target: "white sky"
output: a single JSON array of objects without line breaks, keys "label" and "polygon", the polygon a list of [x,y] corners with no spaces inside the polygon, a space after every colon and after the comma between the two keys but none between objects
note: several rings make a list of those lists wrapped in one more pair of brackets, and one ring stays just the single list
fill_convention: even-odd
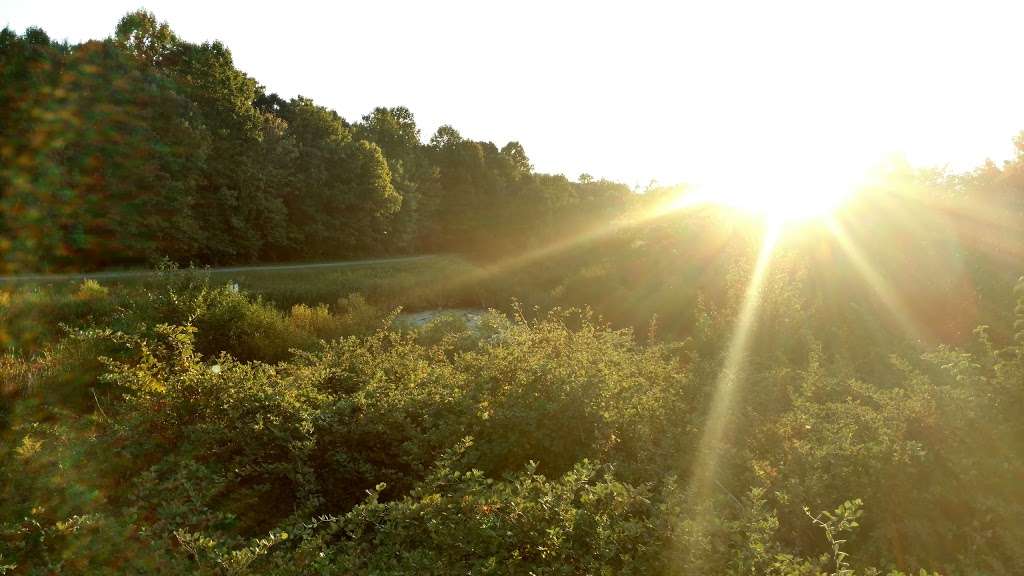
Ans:
[{"label": "white sky", "polygon": [[28,25],[42,26],[53,38],[73,41],[110,36],[119,17],[143,4],[188,41],[221,40],[231,49],[238,67],[281,96],[307,95],[354,121],[377,105],[406,105],[414,112],[426,140],[441,123],[452,123],[464,136],[498,143],[519,139],[538,170],[575,176],[582,172],[635,184],[686,181],[712,182],[740,175],[742,182],[786,180],[796,173],[848,178],[894,153],[904,153],[913,163],[969,168],[989,157],[999,162],[1013,155],[1012,137],[1024,128],[1024,78],[1021,48],[1024,2],[945,2],[871,1],[645,3],[641,2],[397,2],[227,2],[179,0],[92,0],[86,1],[0,0],[0,22],[21,32]]}]

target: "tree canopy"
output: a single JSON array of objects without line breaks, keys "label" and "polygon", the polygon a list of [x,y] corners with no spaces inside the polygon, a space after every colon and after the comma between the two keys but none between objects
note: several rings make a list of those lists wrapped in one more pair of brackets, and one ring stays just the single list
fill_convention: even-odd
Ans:
[{"label": "tree canopy", "polygon": [[594,193],[594,184],[535,173],[523,145],[513,141],[501,146],[464,139],[452,126],[444,125],[424,144],[413,113],[406,107],[378,107],[353,123],[304,96],[284,100],[235,67],[230,50],[219,42],[189,43],[149,12],[141,10],[123,16],[110,38],[72,46],[53,42],[42,30],[31,28],[20,35],[6,28],[0,37],[0,116],[4,121],[0,133],[0,272],[89,269],[167,259],[205,264],[336,258],[434,251],[501,251],[535,246],[569,230],[582,214],[611,214],[629,194],[623,185],[615,197]]}]

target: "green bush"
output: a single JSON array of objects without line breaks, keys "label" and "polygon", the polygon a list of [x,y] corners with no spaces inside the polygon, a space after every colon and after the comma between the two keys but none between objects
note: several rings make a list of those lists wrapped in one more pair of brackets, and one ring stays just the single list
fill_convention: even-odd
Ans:
[{"label": "green bush", "polygon": [[[774,333],[753,334],[744,381],[721,412],[726,431],[713,446],[704,445],[729,328],[724,307],[698,309],[693,340],[675,343],[641,342],[628,330],[615,330],[585,310],[485,315],[475,327],[455,317],[442,317],[418,329],[401,328],[360,296],[348,296],[332,311],[325,306],[296,306],[287,314],[242,291],[212,285],[200,274],[183,274],[144,286],[104,291],[90,284],[56,291],[15,291],[1,303],[23,319],[30,303],[47,302],[45,310],[68,320],[65,331],[36,341],[37,352],[0,356],[3,401],[0,453],[0,565],[15,573],[325,573],[681,574],[870,575],[939,567],[947,574],[1015,574],[1024,568],[1016,551],[1024,505],[1018,474],[1024,467],[1024,347],[1020,338],[997,344],[984,328],[962,348],[938,345],[862,373],[823,341],[794,334],[783,355],[763,341]],[[765,314],[800,317],[789,295],[765,299]],[[700,468],[713,461],[714,479],[704,488]],[[1024,293],[1014,314],[1024,320]]]}]

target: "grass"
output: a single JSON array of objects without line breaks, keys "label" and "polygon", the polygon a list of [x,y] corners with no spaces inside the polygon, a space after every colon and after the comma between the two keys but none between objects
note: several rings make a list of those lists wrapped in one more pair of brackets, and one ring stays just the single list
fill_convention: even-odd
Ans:
[{"label": "grass", "polygon": [[260,295],[280,308],[289,308],[298,304],[313,306],[320,304],[335,305],[339,299],[355,293],[362,294],[369,302],[381,307],[402,307],[408,311],[450,307],[478,307],[485,303],[486,297],[479,283],[451,285],[451,279],[475,276],[480,268],[462,258],[442,256],[423,259],[336,268],[318,268],[283,270],[254,270],[242,272],[211,272],[211,279],[214,283],[235,282],[243,290]]},{"label": "grass", "polygon": [[[463,282],[457,280],[478,277],[481,269],[467,260],[453,256],[430,256],[418,258],[368,261],[364,263],[317,264],[306,268],[285,267],[209,269],[199,269],[201,273],[208,275],[212,285],[237,284],[241,290],[260,296],[284,311],[296,305],[316,306],[322,304],[335,307],[339,300],[354,294],[360,294],[373,305],[384,308],[402,307],[407,311],[454,307],[479,307],[490,301],[487,288],[475,281]],[[60,292],[74,292],[81,286],[84,278],[90,281],[98,280],[103,286],[128,288],[158,284],[165,280],[158,274],[134,274],[129,271],[118,271],[107,277],[102,274],[79,276],[27,277],[23,279],[16,277],[0,278],[0,295],[16,291],[31,291],[44,287]]]}]

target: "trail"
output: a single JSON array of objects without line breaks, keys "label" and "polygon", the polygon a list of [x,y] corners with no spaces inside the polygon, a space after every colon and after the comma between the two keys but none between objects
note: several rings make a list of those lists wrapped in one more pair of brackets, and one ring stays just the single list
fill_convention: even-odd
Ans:
[{"label": "trail", "polygon": [[[324,269],[369,266],[419,261],[436,258],[441,255],[422,255],[416,256],[389,258],[324,262],[312,263],[202,268],[201,270],[212,274],[296,270],[323,268]],[[69,280],[104,279],[111,279],[141,277],[154,273],[149,269],[84,273],[17,275],[0,276],[0,283],[65,281]],[[175,273],[182,273],[189,269],[180,269]]]}]

